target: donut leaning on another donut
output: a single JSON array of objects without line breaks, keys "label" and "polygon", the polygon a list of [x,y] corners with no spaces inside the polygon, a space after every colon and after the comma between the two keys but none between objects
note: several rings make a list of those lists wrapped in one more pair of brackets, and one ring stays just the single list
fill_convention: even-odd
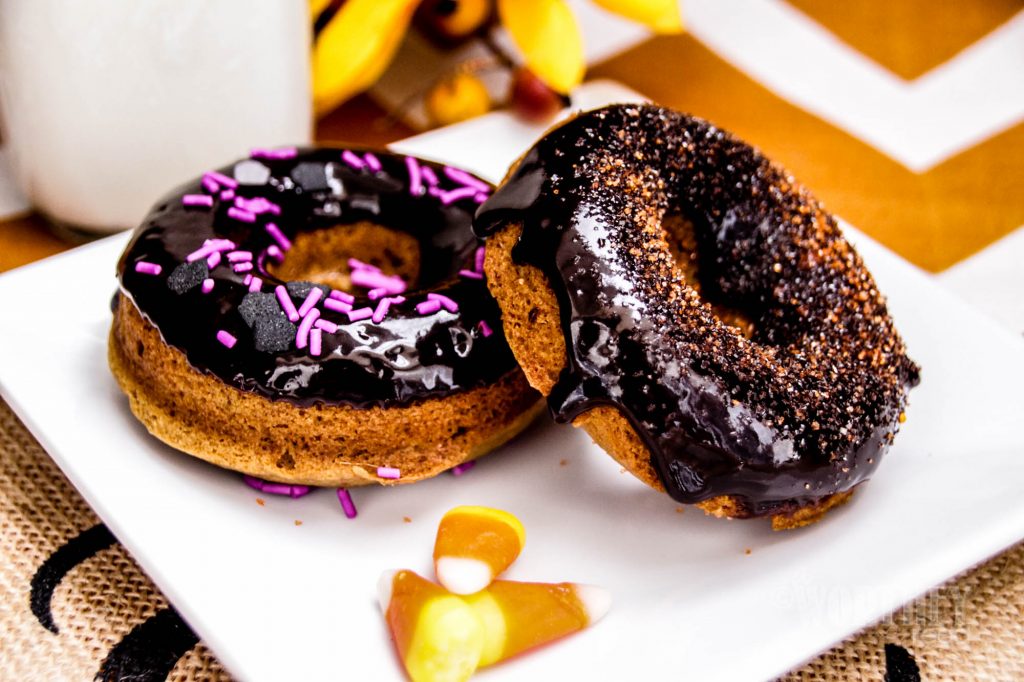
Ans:
[{"label": "donut leaning on another donut", "polygon": [[283,483],[345,487],[369,483],[401,484],[429,477],[484,454],[518,433],[538,411],[539,399],[518,368],[504,338],[498,309],[482,281],[482,248],[469,227],[473,211],[493,188],[458,168],[380,151],[293,148],[263,151],[178,188],[157,204],[134,234],[117,267],[120,280],[109,344],[109,363],[136,416],[152,434],[177,449],[229,469]]},{"label": "donut leaning on another donut", "polygon": [[519,160],[494,195],[479,208],[474,227],[488,241],[485,268],[490,288],[501,308],[508,342],[531,384],[545,395],[556,418],[584,427],[598,444],[641,480],[715,516],[771,518],[775,529],[805,525],[850,498],[854,488],[871,476],[904,418],[908,389],[918,382],[918,368],[910,360],[872,278],[831,217],[810,194],[753,148],[702,120],[652,105],[616,105],[578,115],[553,129]]}]

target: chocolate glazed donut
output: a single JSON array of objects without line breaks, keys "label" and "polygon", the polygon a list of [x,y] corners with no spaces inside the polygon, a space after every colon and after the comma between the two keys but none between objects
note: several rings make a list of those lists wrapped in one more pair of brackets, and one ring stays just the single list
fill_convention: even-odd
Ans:
[{"label": "chocolate glazed donut", "polygon": [[224,467],[276,482],[336,486],[407,483],[430,476],[483,454],[511,437],[528,423],[538,399],[516,365],[500,326],[500,313],[482,278],[483,249],[469,226],[476,207],[492,191],[489,184],[459,169],[384,151],[327,148],[258,150],[250,157],[175,189],[157,204],[135,232],[118,265],[120,284],[110,342],[109,362],[136,415],[152,433],[174,447]]},{"label": "chocolate glazed donut", "polygon": [[512,349],[532,384],[546,394],[555,419],[584,426],[596,441],[642,480],[714,515],[734,517],[771,516],[776,529],[804,525],[849,497],[854,487],[871,476],[903,420],[908,390],[918,382],[918,369],[909,358],[871,276],[832,218],[807,191],[753,148],[702,120],[655,106],[617,105],[579,115],[548,133],[522,158],[493,196],[479,208],[474,228],[489,239],[485,267]]}]

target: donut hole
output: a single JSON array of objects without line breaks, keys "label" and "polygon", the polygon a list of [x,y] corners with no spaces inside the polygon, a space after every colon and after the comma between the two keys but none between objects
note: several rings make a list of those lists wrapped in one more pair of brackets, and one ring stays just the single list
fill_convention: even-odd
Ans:
[{"label": "donut hole", "polygon": [[662,218],[661,223],[665,241],[673,262],[673,271],[677,280],[694,289],[703,301],[709,304],[713,313],[722,323],[735,329],[747,338],[751,338],[755,331],[754,323],[744,311],[729,305],[728,301],[709,300],[703,291],[699,264],[700,258],[696,230],[693,221],[681,213],[669,213]]},{"label": "donut hole", "polygon": [[421,249],[419,241],[413,235],[368,222],[351,223],[297,233],[292,242],[292,246],[281,263],[267,262],[266,270],[271,275],[284,281],[303,280],[326,285],[338,290],[356,293],[363,291],[351,284],[349,259],[353,258],[377,267],[387,275],[399,275],[412,289],[418,285],[420,277]]}]

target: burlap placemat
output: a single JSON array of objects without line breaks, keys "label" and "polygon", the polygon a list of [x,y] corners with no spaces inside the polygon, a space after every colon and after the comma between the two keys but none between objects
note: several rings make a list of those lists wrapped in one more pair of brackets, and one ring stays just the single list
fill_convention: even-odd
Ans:
[{"label": "burlap placemat", "polygon": [[[111,535],[5,403],[0,403],[0,547],[4,558],[0,572],[0,680],[212,680],[231,679],[217,661],[189,629],[119,543]],[[1024,680],[1024,543],[1015,547],[895,613],[880,624],[866,630],[786,678],[790,680],[974,680]]]}]

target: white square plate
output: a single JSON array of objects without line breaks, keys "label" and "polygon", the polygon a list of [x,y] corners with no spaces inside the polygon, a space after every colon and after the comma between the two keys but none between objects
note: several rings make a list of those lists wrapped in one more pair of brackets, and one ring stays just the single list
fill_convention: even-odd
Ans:
[{"label": "white square plate", "polygon": [[[870,240],[851,234],[889,299],[912,356],[923,368],[923,384],[912,393],[908,422],[874,479],[850,504],[800,532],[772,533],[765,522],[729,522],[708,518],[692,508],[679,515],[672,500],[639,484],[577,430],[543,422],[460,478],[446,475],[410,487],[354,490],[359,518],[344,519],[332,491],[319,491],[299,500],[270,498],[262,508],[238,476],[180,455],[155,440],[134,420],[106,365],[106,347],[115,261],[127,238],[119,235],[0,277],[0,387],[2,394],[120,540],[232,672],[245,680],[382,680],[402,677],[373,594],[381,570],[407,566],[428,576],[435,525],[444,511],[458,504],[483,504],[510,510],[523,520],[529,537],[524,554],[510,572],[512,579],[591,582],[611,589],[615,604],[605,620],[579,636],[478,674],[480,680],[579,679],[758,679],[784,672],[947,578],[1024,537],[1024,344],[934,284],[929,277]],[[398,144],[402,150],[465,165],[497,180],[539,132],[500,113]],[[622,89],[600,83],[584,90],[589,105],[624,97]]]}]

